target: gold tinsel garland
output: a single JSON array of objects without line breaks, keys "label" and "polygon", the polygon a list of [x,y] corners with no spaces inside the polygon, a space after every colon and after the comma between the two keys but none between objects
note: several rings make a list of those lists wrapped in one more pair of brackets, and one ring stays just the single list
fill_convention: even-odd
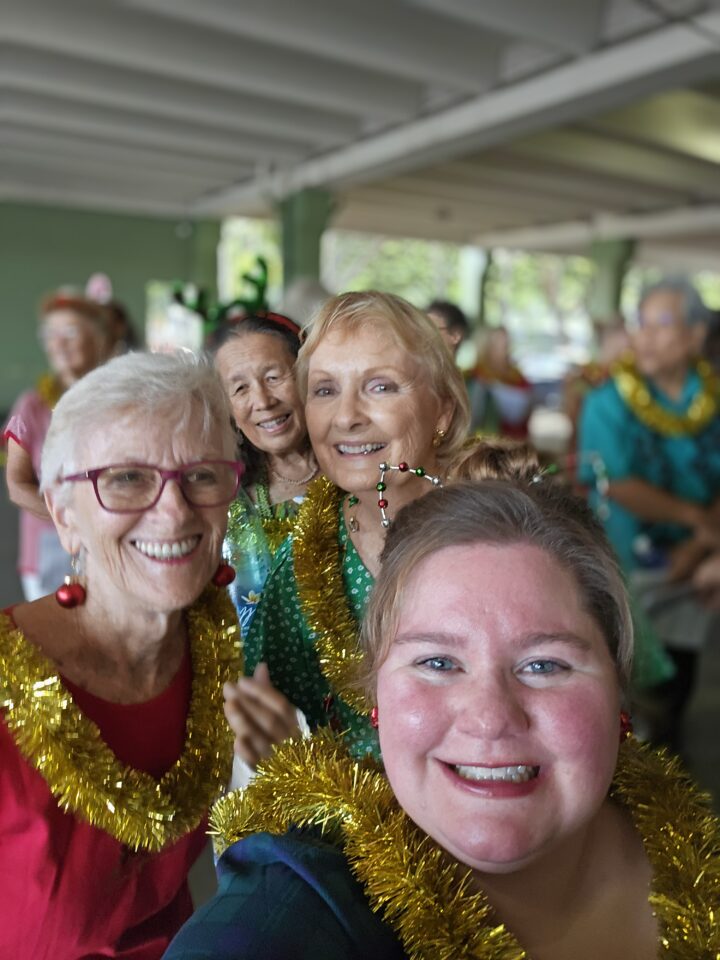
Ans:
[{"label": "gold tinsel garland", "polygon": [[44,373],[38,380],[36,384],[36,391],[43,403],[52,411],[65,390],[54,375],[50,373]]},{"label": "gold tinsel garland", "polygon": [[653,431],[667,437],[677,437],[698,434],[718,415],[720,396],[720,382],[707,362],[701,360],[697,365],[697,372],[700,378],[701,388],[690,404],[686,413],[678,414],[664,408],[653,399],[645,381],[632,362],[626,362],[615,365],[613,369],[613,379],[620,395],[623,400],[640,422]]},{"label": "gold tinsel garland", "polygon": [[103,741],[98,727],[81,712],[59,678],[56,666],[31,644],[6,616],[0,614],[0,708],[21,753],[36,768],[63,809],[101,829],[131,849],[156,852],[194,829],[228,782],[232,763],[232,735],[222,716],[222,685],[243,671],[236,615],[226,591],[210,587],[188,611],[193,676],[191,702],[187,720],[185,746],[179,759],[160,780],[122,764]]},{"label": "gold tinsel garland", "polygon": [[338,516],[342,493],[328,478],[321,476],[309,486],[305,499],[296,518],[293,533],[293,554],[294,572],[301,609],[307,623],[315,635],[315,647],[322,672],[335,692],[357,712],[367,712],[368,707],[364,695],[354,684],[362,659],[358,644],[358,624],[349,606],[342,578],[341,558],[338,543]]},{"label": "gold tinsel garland", "polygon": [[[384,775],[371,761],[353,761],[340,741],[327,732],[318,732],[310,741],[287,742],[259,767],[259,775],[246,791],[237,791],[216,803],[210,819],[218,853],[250,834],[260,832],[282,835],[291,827],[320,829],[343,847],[351,869],[364,886],[370,905],[396,931],[410,960],[457,960],[460,956],[480,960],[526,960],[528,954],[493,913],[484,894],[471,892],[469,869],[449,863],[441,849],[414,824],[400,808]],[[654,752],[631,738],[622,744],[611,794],[627,808],[641,836],[654,874],[649,902],[658,920],[659,954],[673,960],[716,960],[720,955],[720,829],[708,801],[664,752]]]},{"label": "gold tinsel garland", "polygon": [[[295,523],[295,516],[289,517],[277,518],[273,516],[265,516],[261,514],[259,518],[265,534],[271,554],[275,553],[280,545],[292,531]],[[248,507],[238,499],[231,503],[228,512],[228,519],[227,536],[230,541],[238,540],[245,524],[245,517]]]}]

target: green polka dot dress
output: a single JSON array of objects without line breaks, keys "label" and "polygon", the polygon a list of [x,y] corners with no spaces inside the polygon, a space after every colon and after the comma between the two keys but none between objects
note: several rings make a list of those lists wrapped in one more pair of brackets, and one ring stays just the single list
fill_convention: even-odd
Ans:
[{"label": "green polka dot dress", "polygon": [[[356,757],[367,754],[378,755],[377,734],[370,724],[368,716],[357,713],[340,698],[322,674],[314,645],[315,635],[306,622],[302,612],[294,573],[291,535],[278,550],[245,642],[245,670],[249,676],[261,660],[267,662],[273,684],[305,714],[311,729],[328,724],[344,732],[350,750]],[[340,504],[338,515],[338,548],[340,555],[343,582],[350,609],[358,624],[361,619],[373,582],[347,533]]]}]

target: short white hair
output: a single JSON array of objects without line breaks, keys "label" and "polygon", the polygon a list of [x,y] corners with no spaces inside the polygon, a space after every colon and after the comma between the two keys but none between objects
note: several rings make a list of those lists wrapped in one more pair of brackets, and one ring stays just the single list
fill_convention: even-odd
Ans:
[{"label": "short white hair", "polygon": [[41,491],[53,487],[60,477],[76,471],[78,450],[89,428],[106,427],[110,433],[117,422],[131,413],[141,421],[163,417],[169,431],[184,430],[197,410],[202,414],[201,435],[203,439],[219,426],[223,432],[223,449],[228,459],[234,459],[236,447],[230,404],[221,380],[210,361],[188,353],[156,354],[135,352],[120,356],[95,369],[74,384],[59,400],[54,410],[43,448],[41,464]]}]

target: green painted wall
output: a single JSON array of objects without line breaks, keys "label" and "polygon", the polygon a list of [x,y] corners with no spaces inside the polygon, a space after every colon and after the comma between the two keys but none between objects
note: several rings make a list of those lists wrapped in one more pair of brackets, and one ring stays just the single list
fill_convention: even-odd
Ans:
[{"label": "green painted wall", "polygon": [[213,296],[216,292],[217,254],[220,226],[218,221],[182,221],[173,219],[90,212],[18,203],[0,203],[0,411],[7,411],[18,394],[33,384],[44,368],[44,357],[38,344],[36,310],[42,296],[62,285],[83,287],[90,274],[99,271],[107,273],[112,279],[115,297],[128,306],[137,328],[141,331],[145,317],[145,286],[148,281],[171,281],[180,279],[207,287]]}]

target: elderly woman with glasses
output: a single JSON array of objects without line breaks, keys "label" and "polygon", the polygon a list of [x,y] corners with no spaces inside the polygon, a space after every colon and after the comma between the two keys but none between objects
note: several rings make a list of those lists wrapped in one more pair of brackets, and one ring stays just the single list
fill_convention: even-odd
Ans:
[{"label": "elderly woman with glasses", "polygon": [[0,617],[0,901],[3,905],[2,955],[19,960],[77,960],[94,956],[156,960],[191,910],[186,873],[205,845],[205,812],[229,779],[233,745],[221,716],[223,683],[241,669],[236,618],[225,588],[233,571],[220,561],[228,505],[236,495],[243,467],[233,459],[235,444],[226,392],[211,365],[183,356],[128,354],[92,372],[66,392],[56,406],[43,451],[41,484],[47,507],[77,573],[50,596],[14,607]]}]

